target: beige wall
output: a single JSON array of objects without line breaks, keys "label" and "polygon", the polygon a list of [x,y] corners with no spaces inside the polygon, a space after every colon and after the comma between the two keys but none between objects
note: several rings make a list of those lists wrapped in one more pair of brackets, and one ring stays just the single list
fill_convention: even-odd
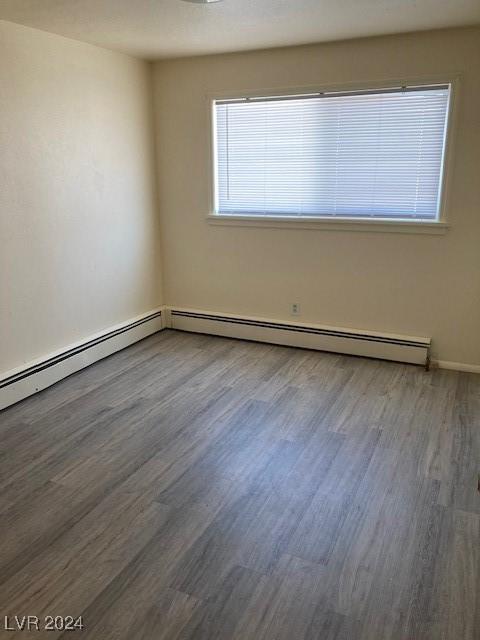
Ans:
[{"label": "beige wall", "polygon": [[125,56],[57,36],[5,22],[0,23],[0,374],[31,360],[156,307],[161,303],[161,272],[153,154],[151,81],[149,65]]},{"label": "beige wall", "polygon": [[[165,61],[154,65],[165,300],[161,296],[162,269],[156,199],[152,127],[150,69],[147,64],[119,54],[10,23],[0,21],[0,374],[165,303],[187,307],[290,320],[289,303],[300,302],[302,321],[434,337],[435,357],[449,361],[480,364],[480,30],[470,28],[267,51]],[[411,235],[345,231],[267,229],[210,226],[205,220],[209,198],[207,93],[221,91],[406,78],[461,73],[453,171],[448,211],[451,228],[445,236]]]},{"label": "beige wall", "polygon": [[[156,114],[159,161],[159,180],[165,272],[166,303],[185,307],[262,316],[277,319],[289,319],[289,302],[301,303],[301,321],[434,337],[434,357],[449,361],[480,365],[480,29],[463,29],[384,37],[295,48],[164,61],[155,65]],[[462,73],[458,101],[457,126],[448,213],[452,228],[443,236],[344,231],[266,229],[211,226],[206,222],[209,194],[207,94],[218,91],[243,90],[387,79]]]}]

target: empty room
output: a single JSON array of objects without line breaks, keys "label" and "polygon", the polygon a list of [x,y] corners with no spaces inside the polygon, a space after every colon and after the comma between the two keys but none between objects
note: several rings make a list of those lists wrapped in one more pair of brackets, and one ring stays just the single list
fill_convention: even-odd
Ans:
[{"label": "empty room", "polygon": [[111,640],[480,640],[480,2],[471,0],[0,0],[0,638]]}]

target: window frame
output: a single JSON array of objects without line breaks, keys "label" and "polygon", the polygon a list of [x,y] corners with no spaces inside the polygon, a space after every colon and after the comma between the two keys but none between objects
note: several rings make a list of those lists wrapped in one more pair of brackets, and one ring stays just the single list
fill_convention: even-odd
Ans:
[{"label": "window frame", "polygon": [[[429,234],[444,234],[452,224],[448,205],[453,161],[453,142],[456,129],[456,116],[460,78],[460,74],[439,74],[434,76],[410,77],[382,79],[374,81],[347,82],[339,84],[321,84],[263,89],[243,89],[211,92],[206,97],[208,116],[209,143],[208,148],[208,162],[209,198],[207,220],[210,224],[261,228],[337,230],[395,232]],[[392,89],[404,86],[429,86],[450,84],[450,92],[447,114],[443,163],[440,179],[439,212],[437,220],[414,219],[368,218],[337,216],[314,216],[294,215],[290,216],[231,214],[217,212],[218,178],[217,174],[215,102],[219,100],[265,96],[277,96],[309,94],[319,92],[374,91],[384,89]]]}]

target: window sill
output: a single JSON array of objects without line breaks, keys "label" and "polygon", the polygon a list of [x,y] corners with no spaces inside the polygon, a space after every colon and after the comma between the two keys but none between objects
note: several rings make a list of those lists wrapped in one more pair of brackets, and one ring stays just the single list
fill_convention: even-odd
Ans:
[{"label": "window sill", "polygon": [[447,232],[449,225],[444,222],[435,222],[404,220],[362,219],[342,218],[282,216],[255,216],[228,214],[208,214],[207,219],[209,224],[218,225],[266,228],[291,229],[298,229],[359,231],[366,232],[389,232],[415,234],[441,235]]}]

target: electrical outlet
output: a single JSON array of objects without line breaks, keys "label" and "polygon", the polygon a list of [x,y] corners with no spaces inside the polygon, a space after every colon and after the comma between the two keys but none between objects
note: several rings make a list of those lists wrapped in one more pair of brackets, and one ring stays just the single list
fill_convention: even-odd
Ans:
[{"label": "electrical outlet", "polygon": [[300,304],[298,303],[291,303],[291,315],[296,316],[300,315]]}]

